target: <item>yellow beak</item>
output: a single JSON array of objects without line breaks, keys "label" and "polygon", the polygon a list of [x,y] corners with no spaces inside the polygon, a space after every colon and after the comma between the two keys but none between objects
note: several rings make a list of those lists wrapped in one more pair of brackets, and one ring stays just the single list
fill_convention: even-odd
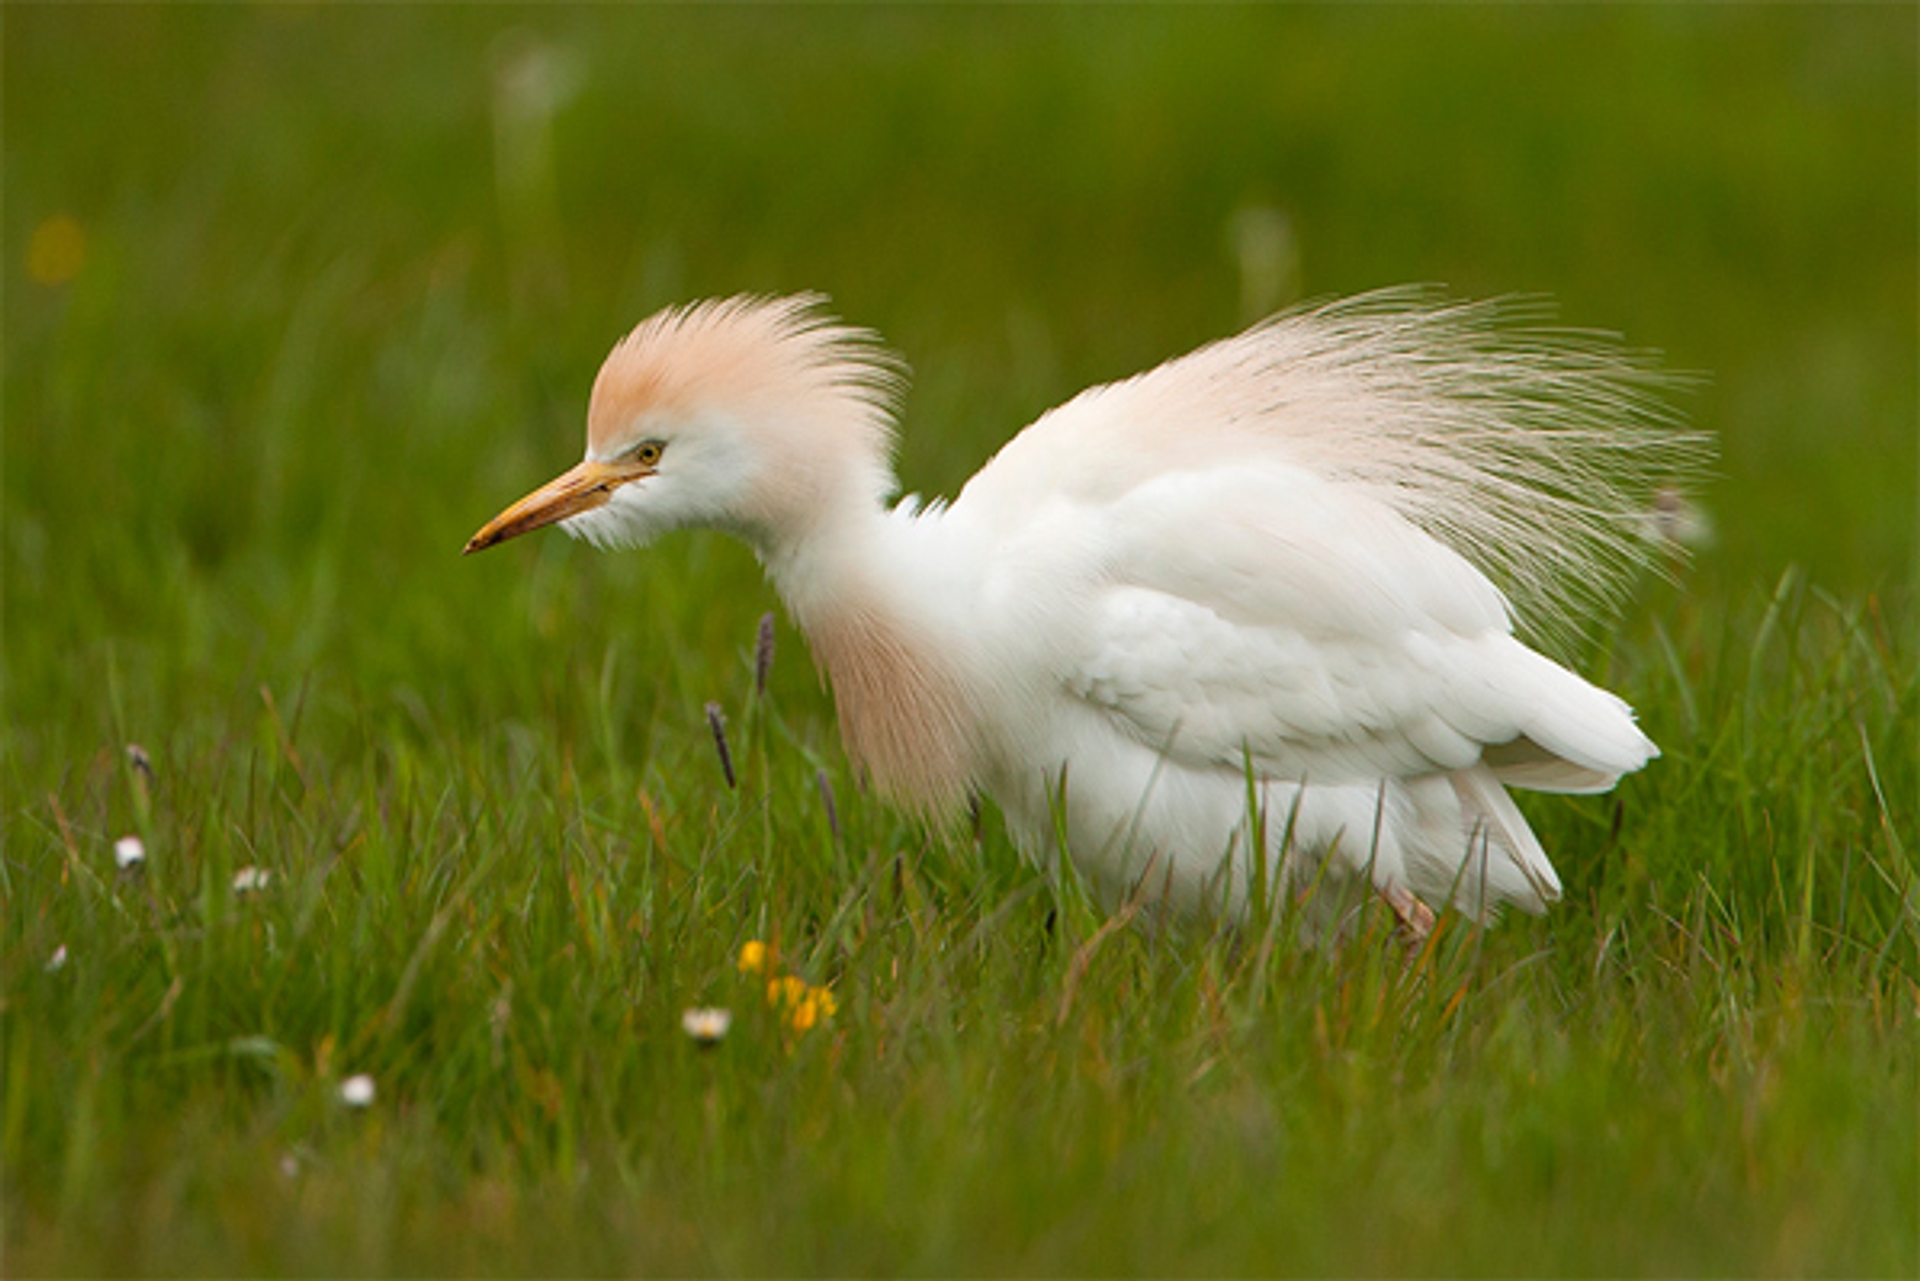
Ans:
[{"label": "yellow beak", "polygon": [[601,462],[588,459],[507,508],[475,534],[465,546],[463,554],[471,554],[507,540],[604,505],[619,486],[655,473],[652,466],[633,461]]}]

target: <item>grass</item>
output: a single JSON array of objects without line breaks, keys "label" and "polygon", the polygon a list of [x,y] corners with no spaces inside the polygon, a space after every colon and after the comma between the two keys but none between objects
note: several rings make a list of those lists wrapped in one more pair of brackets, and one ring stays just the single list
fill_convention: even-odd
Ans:
[{"label": "grass", "polygon": [[[877,11],[360,10],[16,7],[5,12],[4,937],[4,1229],[8,1273],[1915,1273],[1920,1182],[1920,670],[1915,585],[1915,15],[1904,9]],[[1477,933],[1452,920],[1410,969],[1376,918],[1337,952],[1278,947],[1285,920],[1202,937],[1107,929],[1076,887],[1022,865],[988,810],[977,835],[929,836],[860,794],[835,743],[830,705],[784,624],[765,693],[755,691],[755,627],[773,602],[744,550],[707,536],[608,557],[548,537],[465,563],[456,550],[486,515],[570,460],[593,367],[617,332],[659,303],[740,289],[823,288],[917,364],[901,468],[910,487],[948,492],[1013,425],[1075,390],[1231,330],[1247,303],[1228,229],[1243,207],[1278,209],[1297,240],[1297,293],[1443,278],[1465,294],[1551,289],[1569,320],[1618,328],[1711,377],[1687,407],[1723,441],[1714,548],[1642,597],[1581,661],[1635,703],[1666,756],[1610,798],[1524,800],[1569,889],[1553,915]],[[735,959],[752,938],[838,1000],[834,1016],[796,1034]],[[727,1040],[703,1052],[679,1030],[684,1008],[733,1008]],[[569,90],[543,133],[524,86],[539,58]],[[82,233],[73,275],[32,251],[60,214]],[[705,718],[721,704],[739,780],[726,786]],[[338,1084],[361,1072],[378,1084],[372,1108],[343,1107]],[[112,844],[140,834],[146,870],[117,872]],[[242,867],[273,873],[264,893],[233,892]]]}]

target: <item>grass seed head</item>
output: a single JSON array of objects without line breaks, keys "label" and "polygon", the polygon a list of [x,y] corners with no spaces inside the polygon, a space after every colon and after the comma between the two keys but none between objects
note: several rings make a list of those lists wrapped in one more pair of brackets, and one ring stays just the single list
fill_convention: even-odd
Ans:
[{"label": "grass seed head", "polygon": [[767,612],[760,617],[758,628],[755,655],[755,690],[757,695],[764,695],[774,656],[775,634],[775,620],[772,612]]},{"label": "grass seed head", "polygon": [[708,702],[705,710],[727,786],[731,790],[736,787],[736,775],[726,735],[724,714],[719,702]]}]

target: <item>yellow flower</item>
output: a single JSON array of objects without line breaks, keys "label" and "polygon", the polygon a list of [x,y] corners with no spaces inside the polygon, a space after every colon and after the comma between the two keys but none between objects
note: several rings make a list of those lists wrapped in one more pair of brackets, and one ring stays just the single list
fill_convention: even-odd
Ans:
[{"label": "yellow flower", "polygon": [[793,1031],[804,1032],[817,1025],[822,1019],[832,1017],[837,1011],[837,1000],[828,988],[810,986],[797,976],[789,975],[770,980],[767,989],[768,1004],[781,1008],[784,1020]]},{"label": "yellow flower", "polygon": [[86,238],[80,224],[69,215],[57,214],[39,224],[32,232],[27,251],[27,268],[29,277],[39,284],[50,286],[64,284],[79,274],[85,258]]},{"label": "yellow flower", "polygon": [[837,1012],[837,1002],[829,988],[811,986],[797,975],[778,973],[766,945],[755,939],[742,946],[736,966],[742,974],[767,974],[766,1001],[779,1012],[782,1021],[794,1032],[805,1032]]}]

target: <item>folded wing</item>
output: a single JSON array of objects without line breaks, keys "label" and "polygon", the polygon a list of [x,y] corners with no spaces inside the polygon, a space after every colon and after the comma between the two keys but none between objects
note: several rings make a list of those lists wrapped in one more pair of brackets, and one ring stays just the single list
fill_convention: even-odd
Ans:
[{"label": "folded wing", "polygon": [[1601,791],[1654,754],[1624,703],[1517,641],[1499,591],[1464,558],[1387,511],[1292,468],[1243,465],[1177,474],[1136,488],[1109,509],[1115,550],[1091,599],[1085,647],[1062,677],[1076,695],[1108,712],[1126,732],[1175,759],[1241,770],[1249,760],[1260,772],[1297,781],[1343,783],[1487,768],[1502,782],[1557,791]]}]

